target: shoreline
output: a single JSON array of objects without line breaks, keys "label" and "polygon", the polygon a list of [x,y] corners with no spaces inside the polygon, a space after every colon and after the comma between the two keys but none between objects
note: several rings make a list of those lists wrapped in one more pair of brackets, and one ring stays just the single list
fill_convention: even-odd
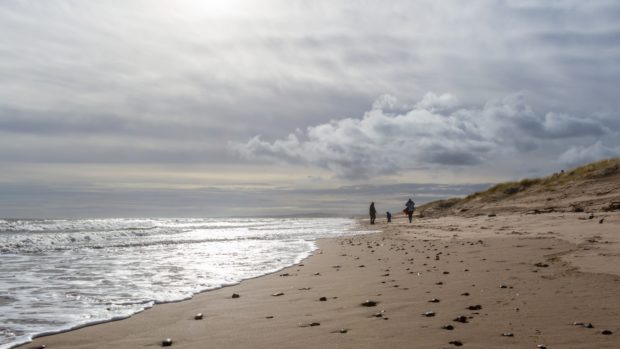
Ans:
[{"label": "shoreline", "polygon": [[[292,266],[230,286],[199,293],[187,301],[159,304],[127,318],[40,337],[17,348],[35,348],[43,344],[50,348],[85,348],[160,346],[164,338],[172,338],[174,347],[187,348],[203,347],[240,348],[246,347],[271,348],[288,347],[367,348],[380,346],[409,347],[412,342],[425,347],[454,347],[458,341],[469,347],[536,347],[539,343],[551,347],[586,347],[609,348],[618,347],[620,329],[615,322],[620,306],[608,300],[620,300],[618,274],[600,274],[577,270],[572,260],[582,263],[594,249],[593,245],[616,249],[618,244],[602,232],[587,232],[601,237],[596,241],[583,243],[578,223],[588,224],[593,222],[577,220],[575,215],[541,215],[523,218],[520,214],[494,217],[456,217],[417,220],[410,225],[397,218],[388,225],[382,222],[366,228],[380,228],[383,232],[316,240],[319,250]],[[620,214],[607,214],[608,224],[595,227],[615,230],[620,224]],[[572,322],[594,323],[594,329],[577,328]],[[378,301],[377,307],[364,307],[359,304],[368,299]],[[455,316],[467,316],[466,323],[453,322]],[[562,233],[549,234],[549,223]],[[204,320],[193,320],[195,313],[204,313]],[[482,308],[472,311],[466,307],[479,304]],[[611,335],[600,334],[604,330],[612,331]],[[428,311],[434,311],[433,316],[423,316]],[[232,293],[240,294],[240,298],[231,298]],[[428,303],[433,297],[441,302]],[[454,330],[441,329],[449,324]],[[501,336],[509,331],[513,336]]]}]

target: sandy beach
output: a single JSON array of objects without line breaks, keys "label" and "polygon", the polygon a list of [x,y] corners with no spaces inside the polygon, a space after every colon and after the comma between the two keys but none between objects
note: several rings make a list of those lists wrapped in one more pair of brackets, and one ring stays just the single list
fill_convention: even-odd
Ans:
[{"label": "sandy beach", "polygon": [[[620,215],[617,211],[592,215],[584,213],[514,214],[466,217],[418,218],[411,225],[401,216],[388,225],[383,218],[367,228],[381,231],[358,236],[318,241],[319,250],[300,264],[270,275],[245,281],[238,285],[200,294],[188,301],[158,305],[128,319],[87,327],[73,331],[39,338],[19,348],[124,348],[158,347],[169,337],[174,348],[447,348],[462,346],[469,348],[535,348],[542,345],[548,348],[620,348],[620,238],[617,233],[620,226]],[[201,320],[194,319],[197,313],[204,314]]]}]

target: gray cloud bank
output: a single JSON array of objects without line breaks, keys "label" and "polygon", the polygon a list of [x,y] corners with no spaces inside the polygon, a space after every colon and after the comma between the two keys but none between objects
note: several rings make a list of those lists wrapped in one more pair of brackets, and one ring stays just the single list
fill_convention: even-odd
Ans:
[{"label": "gray cloud bank", "polygon": [[[608,147],[600,139],[607,137],[617,140],[620,131],[613,122],[598,117],[577,117],[560,113],[549,112],[541,114],[534,112],[521,94],[510,95],[504,98],[490,101],[479,107],[461,105],[455,97],[449,94],[438,95],[429,92],[413,107],[399,106],[395,97],[383,96],[373,104],[373,108],[360,118],[345,118],[295,131],[285,138],[267,142],[259,136],[254,137],[246,143],[232,145],[233,149],[246,158],[259,158],[267,160],[311,165],[329,169],[339,177],[353,179],[365,179],[387,174],[399,173],[407,169],[460,166],[464,167],[477,166],[494,167],[494,163],[506,163],[507,158],[514,163],[509,169],[519,171],[515,166],[521,166],[527,157],[541,157],[545,162],[559,157],[560,161],[554,161],[556,166],[568,166],[605,157],[620,155],[619,147]],[[567,146],[581,141],[593,142],[584,146]]]}]

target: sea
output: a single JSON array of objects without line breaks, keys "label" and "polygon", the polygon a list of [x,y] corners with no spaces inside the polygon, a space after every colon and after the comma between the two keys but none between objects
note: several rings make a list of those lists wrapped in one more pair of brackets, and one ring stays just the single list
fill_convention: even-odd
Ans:
[{"label": "sea", "polygon": [[225,219],[209,218],[181,219],[159,218],[155,219],[92,219],[42,220],[0,219],[0,349],[7,349],[30,341],[37,336],[65,331],[87,325],[125,318],[151,307],[155,304],[189,299],[197,293],[239,283],[243,280],[271,273],[300,262],[317,248],[316,239],[357,234],[359,227],[355,219],[347,218],[257,218]]}]

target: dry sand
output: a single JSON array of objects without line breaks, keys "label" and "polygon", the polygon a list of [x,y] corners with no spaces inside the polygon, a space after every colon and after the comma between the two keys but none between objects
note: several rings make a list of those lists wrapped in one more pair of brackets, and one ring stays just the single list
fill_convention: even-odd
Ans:
[{"label": "dry sand", "polygon": [[[172,338],[172,348],[453,348],[461,345],[466,348],[535,348],[542,343],[548,348],[620,348],[620,213],[609,212],[591,218],[585,213],[565,213],[530,215],[515,214],[511,215],[419,219],[410,224],[400,217],[388,225],[382,221],[372,227],[384,230],[380,233],[319,241],[320,250],[301,264],[267,276],[245,281],[238,285],[200,294],[190,301],[159,305],[129,319],[89,327],[61,334],[40,338],[23,347],[34,348],[44,344],[49,348],[128,348],[159,347],[163,339]],[[360,304],[367,300],[377,301],[376,307],[365,307]],[[196,313],[204,313],[203,320],[193,320]],[[573,324],[592,323],[593,328]],[[605,330],[612,331],[610,335],[601,334]],[[441,328],[452,325],[452,331]],[[463,322],[453,321],[461,316]]]}]

